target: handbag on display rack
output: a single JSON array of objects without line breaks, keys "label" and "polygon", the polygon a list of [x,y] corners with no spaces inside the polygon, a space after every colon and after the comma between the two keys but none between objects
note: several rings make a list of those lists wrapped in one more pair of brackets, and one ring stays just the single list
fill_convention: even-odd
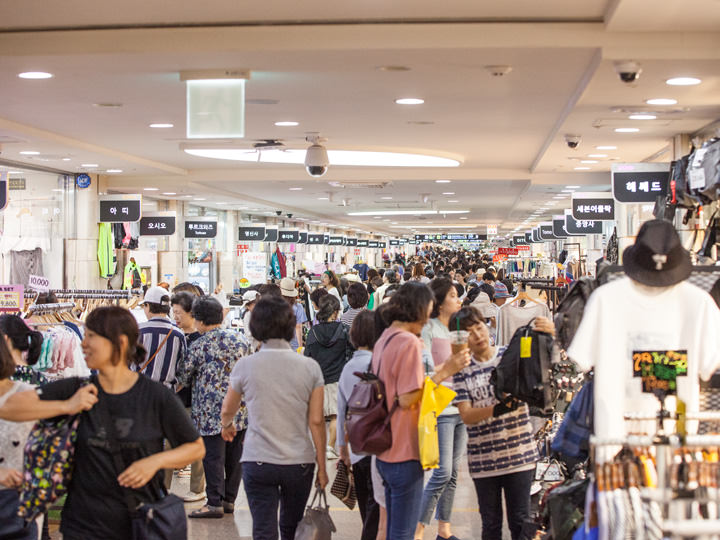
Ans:
[{"label": "handbag on display rack", "polygon": [[[336,532],[336,528],[329,514],[329,506],[327,502],[325,491],[317,487],[310,505],[306,509],[305,515],[298,525],[295,535],[295,540],[331,540],[332,533]],[[317,499],[319,506],[314,506]]]}]

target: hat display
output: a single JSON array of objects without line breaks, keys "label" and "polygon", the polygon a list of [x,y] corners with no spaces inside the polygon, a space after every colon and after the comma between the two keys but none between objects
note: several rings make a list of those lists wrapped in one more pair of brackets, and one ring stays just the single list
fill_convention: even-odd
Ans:
[{"label": "hat display", "polygon": [[162,287],[156,286],[148,288],[144,296],[142,304],[151,303],[165,305],[170,305],[170,294],[167,290]]},{"label": "hat display", "polygon": [[495,298],[507,298],[513,296],[509,292],[506,285],[504,283],[497,281],[494,286],[495,290]]},{"label": "hat display", "polygon": [[244,293],[242,296],[243,303],[249,303],[253,302],[258,299],[259,294],[256,290],[252,290]]},{"label": "hat display", "polygon": [[297,297],[299,293],[295,287],[296,283],[292,278],[285,277],[280,282],[280,287],[282,296],[291,297]]},{"label": "hat display", "polygon": [[625,274],[637,282],[654,287],[665,287],[674,285],[688,278],[692,271],[692,266],[689,252],[683,248],[679,236],[672,223],[664,220],[650,220],[642,225],[638,233],[635,244],[626,248],[623,254],[623,263]]}]

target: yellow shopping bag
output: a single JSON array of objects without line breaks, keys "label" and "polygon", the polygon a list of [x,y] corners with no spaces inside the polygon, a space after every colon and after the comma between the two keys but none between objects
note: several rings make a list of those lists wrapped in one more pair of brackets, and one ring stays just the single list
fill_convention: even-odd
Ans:
[{"label": "yellow shopping bag", "polygon": [[437,417],[450,403],[456,395],[454,391],[444,385],[436,385],[429,376],[425,378],[418,425],[420,459],[423,469],[433,469],[438,467],[439,461],[439,449],[437,427]]}]

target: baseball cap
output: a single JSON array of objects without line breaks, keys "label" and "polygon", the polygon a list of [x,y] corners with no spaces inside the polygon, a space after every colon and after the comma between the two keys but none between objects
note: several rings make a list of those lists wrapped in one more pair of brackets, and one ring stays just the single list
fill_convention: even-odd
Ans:
[{"label": "baseball cap", "polygon": [[242,299],[244,304],[249,303],[256,301],[259,294],[256,290],[246,291],[242,296]]},{"label": "baseball cap", "polygon": [[148,288],[144,296],[142,304],[149,303],[164,305],[170,305],[170,293],[165,289],[161,287],[157,286],[152,287]]},{"label": "baseball cap", "polygon": [[497,281],[494,286],[495,290],[495,298],[507,298],[511,296],[508,291],[507,287],[504,283]]},{"label": "baseball cap", "polygon": [[281,280],[280,283],[281,292],[282,296],[291,297],[298,297],[298,292],[295,286],[296,282],[291,278],[286,277]]}]

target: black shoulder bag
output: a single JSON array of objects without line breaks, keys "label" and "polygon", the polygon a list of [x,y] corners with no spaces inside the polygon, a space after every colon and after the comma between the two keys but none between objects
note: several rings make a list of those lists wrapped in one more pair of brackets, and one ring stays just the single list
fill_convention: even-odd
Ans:
[{"label": "black shoulder bag", "polygon": [[[167,494],[162,487],[153,490],[157,493],[157,502],[137,504],[131,489],[122,487],[131,518],[132,540],[187,540],[187,523],[183,500],[173,494]],[[118,476],[125,470],[126,466],[123,462],[115,425],[106,407],[101,405],[97,408],[106,431],[110,451],[112,455],[115,469]],[[157,487],[154,478],[150,480],[151,488]]]}]

